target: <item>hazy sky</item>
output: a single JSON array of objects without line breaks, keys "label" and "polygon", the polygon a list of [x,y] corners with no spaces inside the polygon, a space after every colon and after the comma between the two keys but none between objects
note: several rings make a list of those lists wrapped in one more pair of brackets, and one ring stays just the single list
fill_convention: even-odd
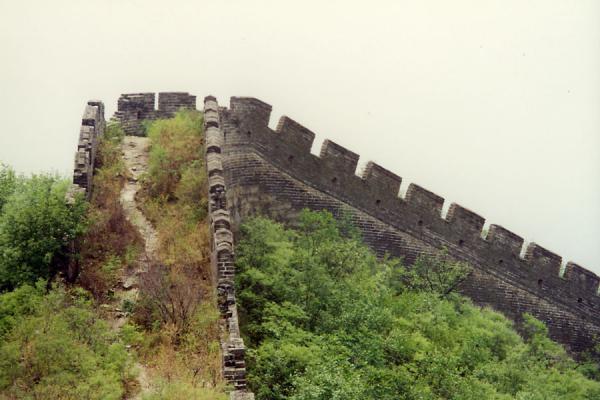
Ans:
[{"label": "hazy sky", "polygon": [[361,166],[371,158],[404,178],[402,191],[413,181],[446,198],[446,208],[454,201],[511,230],[600,274],[600,1],[532,1],[422,1],[238,1],[0,1],[0,159],[23,172],[54,170],[68,175],[72,167],[81,115],[87,98],[103,99],[111,116],[119,93],[145,91],[188,91],[201,97],[214,93],[225,106],[231,96],[254,96],[273,105],[272,127],[280,116],[286,114],[318,133],[314,153],[327,137],[361,154]]}]

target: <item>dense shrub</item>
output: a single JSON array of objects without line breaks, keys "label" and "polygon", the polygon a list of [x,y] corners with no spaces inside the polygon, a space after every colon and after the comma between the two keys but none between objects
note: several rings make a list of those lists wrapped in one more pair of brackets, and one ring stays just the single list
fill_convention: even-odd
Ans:
[{"label": "dense shrub", "polygon": [[57,176],[48,174],[34,175],[28,178],[22,178],[12,184],[8,183],[12,179],[9,172],[3,179],[4,188],[13,186],[12,193],[7,197],[0,216],[0,288],[5,290],[13,288],[23,283],[32,283],[39,279],[48,279],[56,273],[58,267],[65,259],[67,245],[85,230],[84,218],[86,203],[80,195],[72,204],[67,204],[64,197],[70,184],[65,180],[61,180]]},{"label": "dense shrub", "polygon": [[16,186],[17,180],[16,175],[14,171],[10,166],[0,163],[0,215],[2,212],[2,207],[6,202],[8,198],[13,192]]},{"label": "dense shrub", "polygon": [[[600,383],[587,379],[562,347],[548,339],[546,327],[531,316],[525,316],[524,339],[517,334],[511,322],[491,309],[481,309],[451,290],[468,274],[468,268],[442,255],[420,259],[414,269],[408,273],[398,262],[391,260],[378,261],[355,235],[346,235],[329,213],[303,212],[297,230],[290,230],[263,218],[250,219],[242,228],[242,239],[237,247],[237,285],[241,326],[250,349],[247,354],[250,385],[259,399],[329,400],[334,399],[433,399],[510,399],[600,399]],[[439,278],[440,284],[428,284],[432,277]]]},{"label": "dense shrub", "polygon": [[[178,184],[186,174],[189,168],[193,168],[195,173],[187,178],[192,180],[192,186],[197,176],[202,176],[203,170],[198,162],[202,154],[202,144],[203,120],[201,112],[189,110],[182,110],[172,118],[153,121],[147,128],[148,134],[152,144],[149,156],[149,178],[146,183],[151,197],[163,197],[170,200],[175,198]],[[193,192],[192,198],[198,202],[205,192],[201,192],[202,184],[183,192],[189,193]]]},{"label": "dense shrub", "polygon": [[49,399],[99,399],[122,399],[127,381],[132,379],[130,361],[123,343],[96,314],[86,293],[81,290],[66,291],[61,287],[56,287],[46,294],[44,281],[34,286],[24,285],[12,292],[0,295],[0,398]]},{"label": "dense shrub", "polygon": [[169,324],[175,327],[177,333],[184,333],[188,332],[193,318],[204,294],[204,286],[199,278],[185,268],[167,268],[163,265],[151,264],[148,269],[140,278],[141,295],[137,309],[136,318],[139,323],[147,328],[151,328],[154,323]]}]

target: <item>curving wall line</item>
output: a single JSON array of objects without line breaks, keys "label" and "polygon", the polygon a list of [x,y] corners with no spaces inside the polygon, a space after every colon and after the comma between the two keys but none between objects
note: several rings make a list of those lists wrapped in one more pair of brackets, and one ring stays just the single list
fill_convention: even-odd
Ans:
[{"label": "curving wall line", "polygon": [[255,98],[231,97],[230,109],[220,108],[219,115],[226,140],[223,147],[226,182],[229,186],[229,201],[235,228],[242,218],[258,213],[275,215],[277,219],[292,223],[295,214],[300,208],[327,209],[335,213],[343,209],[352,213],[354,221],[362,231],[366,242],[380,255],[388,252],[411,263],[418,254],[446,247],[452,256],[469,262],[476,267],[474,278],[465,285],[463,292],[481,305],[490,305],[518,321],[522,312],[530,312],[547,323],[554,339],[567,345],[569,349],[577,352],[589,348],[600,334],[600,298],[598,294],[600,279],[596,274],[572,262],[567,262],[565,270],[561,273],[562,257],[533,242],[525,246],[523,238],[499,225],[492,224],[484,237],[484,218],[455,202],[450,205],[446,216],[442,217],[444,198],[411,182],[404,198],[399,195],[401,177],[370,160],[360,177],[355,172],[360,155],[326,139],[318,157],[310,152],[315,136],[312,131],[286,116],[281,118],[275,130],[269,128],[271,106]]},{"label": "curving wall line", "polygon": [[230,394],[230,400],[253,400],[255,395],[247,391],[245,356],[245,346],[240,334],[234,284],[234,244],[230,218],[226,200],[226,187],[223,173],[222,154],[221,150],[224,138],[219,125],[218,105],[216,99],[212,96],[207,96],[204,100],[204,121],[206,145],[206,159],[209,187],[209,212],[211,225],[212,243],[212,260],[217,290],[219,307],[225,323],[226,332],[228,336],[221,344],[223,356],[223,376],[235,388]]}]

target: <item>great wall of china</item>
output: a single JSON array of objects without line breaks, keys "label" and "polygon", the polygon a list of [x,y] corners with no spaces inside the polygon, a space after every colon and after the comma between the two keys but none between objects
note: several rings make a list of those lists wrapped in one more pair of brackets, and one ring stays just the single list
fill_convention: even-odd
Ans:
[{"label": "great wall of china", "polygon": [[[246,393],[244,345],[238,324],[234,285],[234,243],[240,222],[248,216],[262,214],[291,225],[302,208],[330,210],[334,215],[348,215],[361,231],[365,242],[379,255],[390,254],[411,263],[419,253],[431,253],[445,247],[451,256],[474,265],[474,271],[459,289],[477,304],[494,308],[519,323],[522,313],[530,313],[547,324],[551,337],[573,353],[585,351],[597,344],[600,333],[600,300],[598,293],[600,277],[571,261],[561,270],[562,257],[534,243],[524,244],[523,238],[499,225],[492,224],[484,233],[484,218],[457,204],[451,204],[446,215],[442,218],[443,198],[411,182],[404,197],[399,196],[401,177],[372,162],[368,163],[361,176],[355,175],[359,155],[331,141],[324,141],[319,157],[310,153],[315,134],[290,118],[283,116],[274,131],[269,126],[271,106],[254,98],[232,97],[229,108],[219,106],[215,98],[209,95],[204,101],[204,117],[206,141],[206,163],[209,180],[209,209],[213,240],[213,262],[221,312],[227,334],[223,344],[223,373],[234,389],[231,399],[251,399],[253,394]],[[122,94],[114,118],[120,122],[128,135],[142,135],[143,121],[170,116],[180,108],[196,108],[196,98],[186,93],[160,93],[156,110],[154,93]],[[97,138],[104,130],[104,105],[98,101],[89,101],[85,108],[75,161],[74,184],[89,196],[93,186],[94,161]]]}]

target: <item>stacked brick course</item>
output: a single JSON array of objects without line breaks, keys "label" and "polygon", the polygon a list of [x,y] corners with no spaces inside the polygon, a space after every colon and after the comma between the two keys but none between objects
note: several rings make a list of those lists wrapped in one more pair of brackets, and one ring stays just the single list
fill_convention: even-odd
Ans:
[{"label": "stacked brick course", "polygon": [[209,96],[204,99],[204,120],[206,143],[206,155],[209,184],[209,211],[211,223],[212,243],[212,258],[218,296],[219,306],[224,323],[227,338],[221,344],[223,356],[223,372],[225,379],[235,388],[230,394],[231,400],[254,400],[254,395],[246,390],[245,345],[240,335],[234,284],[234,252],[233,237],[226,197],[226,187],[223,175],[222,148],[224,138],[219,126],[218,105],[214,97]]},{"label": "stacked brick course", "polygon": [[74,193],[81,192],[89,199],[91,195],[97,147],[99,137],[103,135],[106,125],[104,115],[104,105],[101,101],[91,100],[87,102],[83,113],[74,165],[73,180],[73,187],[69,194],[72,197]]},{"label": "stacked brick course", "polygon": [[115,119],[120,122],[123,129],[127,135],[140,136],[144,135],[143,124],[144,121],[160,118],[170,118],[180,109],[196,109],[196,97],[186,92],[162,92],[158,94],[158,109],[155,109],[155,93],[140,93],[122,94],[118,100],[117,109],[114,115]]},{"label": "stacked brick course", "polygon": [[380,255],[387,253],[403,258],[410,264],[420,253],[430,253],[445,246],[453,257],[468,262],[476,268],[461,290],[478,304],[491,306],[518,322],[524,312],[531,313],[548,325],[552,337],[574,352],[586,350],[598,343],[596,337],[600,335],[600,299],[598,292],[600,278],[593,273],[571,262],[566,264],[566,271],[561,277],[560,270],[562,258],[534,243],[527,245],[524,257],[520,256],[524,241],[521,237],[498,225],[491,225],[486,237],[482,237],[484,218],[457,204],[451,204],[446,217],[442,218],[443,198],[415,184],[411,184],[404,198],[399,197],[401,177],[370,161],[361,176],[354,174],[360,156],[329,140],[324,142],[319,157],[309,153],[315,134],[287,117],[282,117],[275,131],[268,127],[271,109],[269,105],[257,99],[233,97],[229,109],[219,109],[219,116],[225,140],[221,149],[225,182],[228,186],[227,197],[234,233],[242,219],[253,214],[264,214],[292,225],[298,212],[303,208],[326,209],[337,215],[350,214],[354,222],[362,231],[365,242]]}]

